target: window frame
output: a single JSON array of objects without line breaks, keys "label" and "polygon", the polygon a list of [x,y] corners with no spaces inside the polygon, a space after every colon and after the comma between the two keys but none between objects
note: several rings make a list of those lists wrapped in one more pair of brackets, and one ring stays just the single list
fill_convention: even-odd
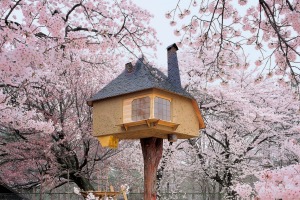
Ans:
[{"label": "window frame", "polygon": [[[140,97],[132,99],[131,104],[131,111],[130,109],[131,115],[131,121],[134,122],[143,120],[151,118],[151,111],[152,105],[151,107],[152,100],[150,96],[144,96]],[[138,114],[134,115],[133,113],[134,113],[134,102],[142,99],[146,99],[147,98],[149,99],[148,102],[146,102],[144,103],[148,103],[148,105],[146,104],[145,108],[137,108],[137,110],[135,112],[139,112],[138,109],[141,110],[141,109],[143,110],[144,109],[148,109],[148,113],[146,110],[146,113],[143,115],[147,115],[147,117],[142,118],[137,115]],[[142,103],[140,102],[138,102],[137,105],[141,104],[142,106]]]},{"label": "window frame", "polygon": [[[154,95],[153,98],[153,117],[164,121],[172,122],[172,99],[170,98],[166,98],[168,97],[158,95]],[[155,116],[156,105],[155,100],[157,98],[159,98],[165,100],[169,102],[169,120],[161,118]]]},{"label": "window frame", "polygon": [[[173,109],[172,111],[173,105],[173,99],[169,97],[155,93],[149,93],[147,94],[128,97],[123,99],[123,104],[122,113],[123,111],[122,118],[122,122],[120,123],[125,123],[138,122],[133,120],[132,119],[132,102],[137,99],[145,97],[149,97],[150,99],[150,115],[149,119],[154,119],[155,117],[155,98],[157,97],[171,101],[170,102],[170,121],[168,122],[172,122],[173,120]],[[159,120],[166,121],[162,119],[161,119]],[[139,120],[137,121],[141,121],[143,120]]]}]

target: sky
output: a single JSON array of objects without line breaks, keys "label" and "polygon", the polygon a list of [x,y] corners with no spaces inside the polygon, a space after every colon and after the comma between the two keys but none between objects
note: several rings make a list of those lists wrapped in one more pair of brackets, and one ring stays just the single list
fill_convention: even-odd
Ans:
[{"label": "sky", "polygon": [[[166,11],[167,12],[173,9],[176,5],[177,1],[173,0],[138,0],[133,0],[133,2],[137,4],[139,6],[144,9],[147,9],[150,13],[154,15],[154,17],[151,21],[151,26],[155,28],[157,32],[157,36],[158,38],[162,44],[161,45],[157,44],[157,59],[155,60],[155,64],[159,67],[166,68],[167,66],[167,54],[166,47],[170,45],[179,41],[181,37],[176,37],[174,34],[174,27],[169,26],[170,20],[165,18]],[[145,52],[151,57],[153,57],[155,52]]]},{"label": "sky", "polygon": [[[174,35],[174,31],[175,27],[170,27],[170,20],[165,17],[165,14],[175,8],[178,0],[131,0],[135,3],[142,8],[147,10],[155,16],[151,21],[151,26],[156,29],[158,38],[162,44],[157,46],[157,57],[154,61],[154,66],[159,68],[163,71],[167,69],[167,56],[166,47],[174,43],[179,42],[181,38]],[[254,48],[249,46],[250,47],[246,47],[246,54],[248,61],[254,61],[260,58],[262,56]],[[154,56],[155,52],[151,51],[145,52],[146,56],[150,58]],[[241,12],[246,12],[247,8],[252,4],[246,5],[248,6],[242,7],[240,5]],[[181,6],[184,2],[181,2]],[[178,24],[176,27],[180,27]]]}]

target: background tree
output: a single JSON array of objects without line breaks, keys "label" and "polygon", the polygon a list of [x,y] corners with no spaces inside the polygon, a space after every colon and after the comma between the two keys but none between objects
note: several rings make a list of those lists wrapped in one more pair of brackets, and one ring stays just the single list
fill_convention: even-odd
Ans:
[{"label": "background tree", "polygon": [[[189,69],[187,77],[191,82],[186,85],[193,87],[203,79],[201,92],[209,94],[213,90],[221,93],[216,95],[211,93],[206,99],[211,99],[211,103],[204,103],[207,107],[205,113],[210,110],[207,120],[208,128],[203,135],[209,144],[206,149],[217,153],[216,160],[222,160],[230,168],[231,172],[235,170],[236,177],[240,182],[245,170],[239,171],[239,167],[247,163],[255,169],[265,166],[273,169],[281,165],[289,165],[282,155],[282,148],[285,137],[291,137],[299,140],[299,89],[300,77],[298,64],[299,60],[299,13],[300,1],[266,1],[262,0],[255,2],[244,0],[235,1],[215,0],[192,0],[187,3],[183,1],[177,1],[172,10],[166,13],[166,17],[170,19],[170,26],[177,26],[173,33],[180,37],[179,46],[186,45],[194,48],[186,50],[193,55],[192,61],[197,60],[195,64],[185,64]],[[294,198],[297,192],[280,186],[278,180],[288,176],[284,175],[280,178],[276,175],[273,180],[279,185],[269,184],[258,192],[259,196],[267,198],[275,194],[276,198]],[[222,175],[216,177],[226,183],[235,176],[228,177],[228,171],[224,164]],[[213,176],[220,167],[211,162],[208,169],[215,170],[206,175]],[[191,144],[199,150],[201,158],[203,143],[195,142]],[[231,90],[215,88],[211,82],[232,88]],[[241,147],[235,148],[234,154],[229,155],[226,140],[230,149],[240,143]],[[212,155],[204,158],[202,166],[206,166],[205,160],[214,160]],[[241,53],[246,56],[244,64],[240,62]],[[236,158],[228,162],[225,156],[230,157],[235,154]],[[289,167],[281,169],[290,171],[290,178],[293,170]],[[222,98],[227,106],[219,110],[222,106]],[[279,170],[273,170],[274,174],[283,172]],[[290,196],[278,195],[279,191]],[[222,119],[230,121],[222,125]],[[291,94],[290,90],[294,91],[298,96]],[[280,152],[275,157],[272,152]],[[240,76],[233,73],[231,69],[238,69],[234,71]],[[293,185],[294,181],[285,183]],[[260,178],[262,184],[267,183]],[[234,80],[236,86],[231,85]],[[212,121],[212,117],[219,120]],[[247,137],[242,139],[241,134]],[[239,135],[237,139],[232,136]],[[244,118],[244,122],[238,121]],[[215,128],[221,125],[221,129]],[[234,161],[243,162],[238,164]],[[245,190],[249,191],[249,186]]]},{"label": "background tree", "polygon": [[[252,65],[260,66],[260,73],[256,74],[258,79],[263,79],[265,75],[270,76],[276,75],[281,78],[290,80],[290,84],[297,89],[298,94],[300,78],[298,65],[300,57],[299,43],[300,23],[300,2],[297,0],[265,0],[253,1],[241,0],[237,1],[213,0],[192,0],[187,2],[183,1],[177,1],[172,10],[166,13],[166,17],[170,19],[171,26],[176,26],[177,22],[179,24],[174,31],[174,34],[180,36],[181,40],[178,45],[186,44],[195,48],[195,57],[199,57],[207,69],[205,73],[208,79],[219,79],[226,80],[226,67],[228,67],[227,57],[237,57],[241,51],[246,53],[246,55],[252,58],[252,63],[243,67],[254,66]],[[229,67],[241,67],[236,63],[232,63]]]},{"label": "background tree", "polygon": [[282,151],[286,158],[293,158],[292,160],[288,159],[283,160],[285,161],[284,166],[278,166],[270,169],[262,170],[253,174],[258,178],[258,181],[254,183],[254,188],[246,184],[238,184],[235,188],[241,197],[248,198],[254,194],[258,197],[264,199],[297,199],[300,193],[298,185],[300,180],[299,171],[299,145],[296,139],[291,139],[282,144]]},{"label": "background tree", "polygon": [[230,199],[234,199],[237,194],[233,187],[236,183],[253,182],[252,174],[259,170],[275,168],[285,162],[285,156],[280,149],[287,138],[299,138],[299,106],[297,103],[297,95],[290,90],[288,83],[283,80],[278,81],[271,78],[262,81],[255,78],[258,68],[244,69],[242,60],[230,60],[227,62],[236,62],[240,64],[240,69],[238,70],[227,68],[227,76],[231,77],[225,81],[212,81],[208,82],[205,78],[206,66],[202,66],[197,58],[192,57],[195,55],[193,51],[188,49],[181,57],[186,59],[181,60],[181,66],[185,66],[184,70],[186,87],[190,90],[199,101],[199,104],[205,117],[207,126],[199,138],[179,143],[177,146],[174,154],[165,159],[168,164],[163,168],[169,170],[174,167],[177,173],[181,169],[186,175],[176,182],[180,185],[180,180],[183,181],[189,174],[195,178],[195,173],[198,177],[203,177],[219,184],[223,189],[223,193]]},{"label": "background tree", "polygon": [[131,2],[121,1],[92,1],[84,0],[60,2],[55,0],[47,1],[22,1],[6,0],[0,2],[0,111],[0,118],[1,142],[0,147],[2,179],[11,185],[31,187],[41,183],[49,183],[54,187],[67,181],[68,178],[76,183],[83,190],[93,189],[89,180],[96,161],[102,161],[116,153],[115,151],[106,151],[98,147],[97,143],[90,135],[90,128],[91,124],[90,111],[85,102],[92,93],[111,78],[116,68],[112,69],[125,52],[135,54],[145,47],[153,48],[154,43],[156,42],[155,31],[147,25],[151,16],[148,12],[139,8]]},{"label": "background tree", "polygon": [[[30,111],[34,109],[38,115],[39,119],[35,114],[26,122],[22,116],[20,121],[15,121],[14,116],[8,116],[12,122],[10,126],[2,126],[1,128],[3,142],[0,149],[2,150],[1,165],[3,179],[15,186],[31,187],[42,183],[49,188],[53,188],[70,181],[75,183],[84,190],[89,190],[93,188],[92,184],[89,179],[91,179],[94,172],[98,171],[96,162],[100,161],[105,163],[109,157],[119,152],[122,148],[118,151],[102,149],[94,138],[90,135],[91,131],[91,111],[86,102],[86,98],[95,90],[91,87],[88,87],[93,78],[88,76],[93,74],[84,68],[80,69],[73,69],[69,66],[64,68],[64,73],[55,79],[56,82],[49,81],[32,84],[30,88],[26,88],[23,93],[17,93],[27,99],[22,106]],[[53,128],[50,132],[45,132],[44,122],[39,122],[42,120],[52,122]],[[30,126],[34,126],[41,128],[40,132]],[[16,128],[13,123],[20,126]],[[18,124],[21,120],[24,124]],[[93,76],[97,69],[95,67]]]}]

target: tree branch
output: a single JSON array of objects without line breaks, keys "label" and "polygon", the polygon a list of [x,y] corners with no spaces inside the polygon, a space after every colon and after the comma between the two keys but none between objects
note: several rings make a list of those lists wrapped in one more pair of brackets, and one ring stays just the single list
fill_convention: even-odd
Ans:
[{"label": "tree branch", "polygon": [[82,3],[77,3],[79,4],[74,5],[68,12],[66,15],[66,18],[63,18],[64,21],[67,22],[70,14],[74,11],[77,7],[82,6]]},{"label": "tree branch", "polygon": [[10,15],[13,11],[19,4],[22,0],[18,0],[20,1],[17,1],[15,5],[11,8],[9,12],[6,16],[4,20],[5,20],[6,25],[8,25],[9,24],[8,19]]}]

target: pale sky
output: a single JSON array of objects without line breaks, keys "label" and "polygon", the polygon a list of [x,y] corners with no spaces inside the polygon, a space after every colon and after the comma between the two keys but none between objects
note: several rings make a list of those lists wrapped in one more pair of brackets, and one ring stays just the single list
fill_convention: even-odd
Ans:
[{"label": "pale sky", "polygon": [[[156,29],[158,38],[162,44],[157,46],[157,59],[155,60],[155,64],[160,67],[167,67],[167,56],[166,47],[170,45],[179,41],[181,37],[176,37],[173,32],[174,32],[174,27],[169,26],[170,20],[165,18],[165,13],[168,11],[172,10],[175,5],[176,7],[176,1],[172,0],[138,0],[133,0],[137,5],[144,9],[147,9],[150,13],[154,15],[154,17],[151,21],[151,26]],[[154,52],[148,52],[146,53],[151,54],[150,57],[154,56]]]},{"label": "pale sky", "polygon": [[[151,26],[156,29],[158,38],[163,45],[157,45],[157,59],[154,60],[155,66],[158,67],[167,68],[167,58],[166,47],[174,43],[178,42],[181,38],[174,35],[174,31],[175,27],[170,27],[170,20],[165,17],[166,12],[170,11],[175,8],[176,4],[177,4],[177,0],[134,0],[132,1],[142,8],[147,9],[150,13],[154,15],[154,17],[151,21]],[[257,51],[252,47],[248,46],[243,50],[246,50],[246,56],[248,57],[248,61],[253,61],[257,60],[261,56],[258,51]],[[240,12],[246,12],[247,9],[251,4],[244,7],[240,7]],[[153,58],[154,53],[149,51],[146,55]],[[177,23],[176,27],[180,27]]]}]

